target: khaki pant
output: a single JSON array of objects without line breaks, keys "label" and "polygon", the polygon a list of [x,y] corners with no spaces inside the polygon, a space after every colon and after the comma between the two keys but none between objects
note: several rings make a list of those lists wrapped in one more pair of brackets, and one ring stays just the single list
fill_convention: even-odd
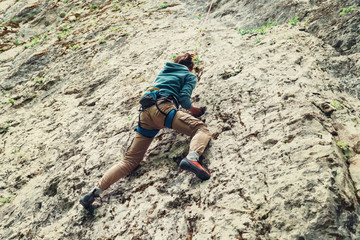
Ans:
[{"label": "khaki pant", "polygon": [[[115,165],[108,170],[99,182],[98,186],[102,191],[106,189],[121,178],[127,175],[139,164],[147,150],[153,139],[143,136],[137,132],[136,133],[134,139],[125,156],[124,160]],[[187,135],[191,137],[190,147],[189,152],[196,151],[200,156],[206,147],[211,137],[211,132],[206,127],[205,123],[189,114],[181,111],[178,111],[174,117],[172,125],[173,129],[179,132]],[[164,123],[166,116],[159,111],[155,105],[146,109],[141,113],[140,122],[141,127],[147,129],[160,129],[165,128]],[[163,102],[158,105],[161,110],[162,111],[167,114],[173,109],[175,109],[175,105],[171,102]]]}]

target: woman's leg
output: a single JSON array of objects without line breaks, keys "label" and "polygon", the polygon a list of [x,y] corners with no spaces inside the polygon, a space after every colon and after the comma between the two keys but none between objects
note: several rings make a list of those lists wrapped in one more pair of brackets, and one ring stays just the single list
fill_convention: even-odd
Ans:
[{"label": "woman's leg", "polygon": [[190,147],[189,152],[197,152],[201,156],[211,138],[211,132],[207,128],[205,123],[189,114],[184,112],[178,111],[174,117],[172,126],[174,130],[187,135],[191,137]]},{"label": "woman's leg", "polygon": [[102,191],[106,189],[121,178],[129,174],[133,169],[137,167],[142,159],[152,141],[153,138],[149,138],[142,135],[137,132],[136,131],[136,135],[123,160],[118,163],[112,167],[107,171],[99,182],[98,186]]}]

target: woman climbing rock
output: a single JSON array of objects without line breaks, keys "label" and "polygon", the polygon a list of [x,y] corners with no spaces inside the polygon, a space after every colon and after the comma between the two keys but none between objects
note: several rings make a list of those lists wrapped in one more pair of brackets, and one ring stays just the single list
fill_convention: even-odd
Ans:
[{"label": "woman climbing rock", "polygon": [[[89,193],[85,195],[80,199],[80,203],[86,208],[90,208],[95,198],[100,196],[103,191],[121,178],[129,174],[139,164],[153,139],[160,129],[167,127],[192,137],[190,144],[188,155],[180,161],[180,168],[195,173],[197,177],[202,180],[206,180],[210,178],[210,174],[198,162],[200,156],[206,147],[211,137],[211,133],[207,128],[204,122],[196,118],[204,114],[205,109],[193,106],[190,98],[193,90],[197,82],[197,78],[192,72],[194,67],[193,54],[186,53],[186,54],[176,57],[173,63],[168,62],[155,80],[153,86],[146,90],[140,101],[141,109],[139,120],[134,139],[123,160],[109,169],[104,175],[95,188]],[[179,105],[188,110],[191,114],[178,110]]]}]

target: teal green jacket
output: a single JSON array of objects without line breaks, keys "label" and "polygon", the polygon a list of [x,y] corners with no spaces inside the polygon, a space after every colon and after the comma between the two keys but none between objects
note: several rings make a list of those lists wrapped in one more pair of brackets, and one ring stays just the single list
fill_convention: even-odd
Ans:
[{"label": "teal green jacket", "polygon": [[163,70],[159,73],[154,82],[153,87],[159,88],[161,94],[170,95],[174,96],[178,101],[183,108],[188,109],[192,108],[192,103],[190,98],[193,90],[195,87],[197,82],[197,78],[194,74],[190,72],[186,66],[180,64],[167,62]]}]

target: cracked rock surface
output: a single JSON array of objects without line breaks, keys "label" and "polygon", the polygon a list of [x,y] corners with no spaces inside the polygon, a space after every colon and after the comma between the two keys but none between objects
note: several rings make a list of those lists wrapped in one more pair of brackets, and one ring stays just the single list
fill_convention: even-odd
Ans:
[{"label": "cracked rock surface", "polygon": [[[205,21],[210,1],[88,1],[26,1],[4,0],[0,2],[0,177],[0,239],[246,239],[360,239],[360,96],[359,1],[284,1],[215,0],[207,21]],[[137,122],[140,95],[152,82],[165,63],[175,55],[195,51],[198,57],[196,69],[199,81],[193,93],[193,105],[208,107],[203,119],[214,135],[201,161],[213,177],[202,183],[193,175],[179,169],[178,164],[187,153],[190,139],[169,129],[161,130],[152,143],[140,167],[105,191],[99,207],[92,212],[85,211],[78,203],[79,198],[93,187],[108,168],[122,159],[132,140]]]}]

